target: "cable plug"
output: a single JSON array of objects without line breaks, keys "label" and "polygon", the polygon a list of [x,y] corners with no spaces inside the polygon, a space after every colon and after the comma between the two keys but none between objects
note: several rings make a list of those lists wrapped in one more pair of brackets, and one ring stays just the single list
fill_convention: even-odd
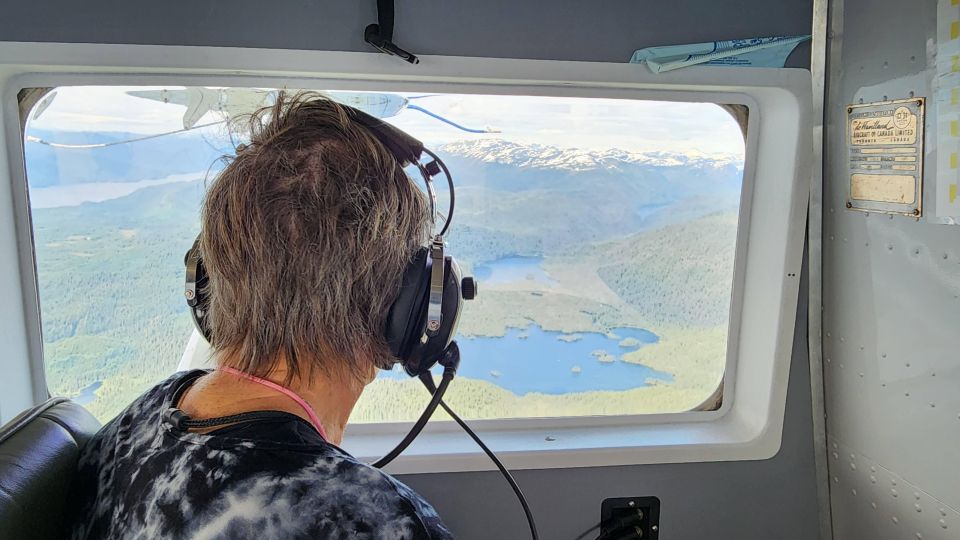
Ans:
[{"label": "cable plug", "polygon": [[599,536],[596,540],[633,540],[643,538],[643,531],[640,526],[644,518],[643,510],[637,509],[634,513],[624,516],[610,518],[601,525],[607,531]]},{"label": "cable plug", "polygon": [[439,364],[444,367],[444,377],[450,376],[452,378],[456,374],[461,360],[459,347],[456,341],[451,341],[450,345],[445,350],[442,356],[438,361]]}]

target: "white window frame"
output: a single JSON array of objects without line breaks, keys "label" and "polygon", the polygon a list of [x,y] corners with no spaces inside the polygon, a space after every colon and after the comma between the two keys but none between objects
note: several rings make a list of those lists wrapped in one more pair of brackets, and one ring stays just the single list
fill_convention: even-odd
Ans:
[{"label": "white window frame", "polygon": [[[0,419],[8,419],[46,394],[35,267],[16,93],[23,88],[86,85],[170,85],[369,90],[619,98],[746,105],[750,110],[748,127],[722,408],[716,411],[598,417],[487,420],[470,422],[510,468],[537,468],[764,459],[774,456],[780,449],[803,248],[811,149],[810,112],[812,105],[809,73],[805,70],[697,67],[656,75],[641,65],[581,62],[425,56],[414,67],[382,54],[202,47],[36,43],[0,43],[0,94],[3,128],[0,132],[0,185],[5,179],[9,189],[0,189],[0,341],[9,344],[1,364],[6,376],[0,379]],[[434,422],[390,468],[393,473],[492,470],[489,460],[451,422]],[[397,442],[409,425],[392,423],[350,426],[344,446],[360,459],[375,459]]]}]

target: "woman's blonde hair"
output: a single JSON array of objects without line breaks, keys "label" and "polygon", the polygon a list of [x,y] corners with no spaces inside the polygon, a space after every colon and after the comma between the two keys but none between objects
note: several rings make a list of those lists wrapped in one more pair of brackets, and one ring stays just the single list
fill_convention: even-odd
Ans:
[{"label": "woman's blonde hair", "polygon": [[387,313],[398,292],[401,276],[416,248],[426,240],[428,213],[424,196],[384,145],[366,128],[351,119],[342,106],[316,93],[280,94],[273,105],[256,111],[240,121],[249,138],[210,185],[203,205],[200,250],[209,278],[208,292],[211,344],[220,362],[249,373],[262,376],[284,361],[290,378],[309,376],[315,368],[330,373],[345,370],[361,378],[374,365],[387,368],[394,361],[382,336]]}]

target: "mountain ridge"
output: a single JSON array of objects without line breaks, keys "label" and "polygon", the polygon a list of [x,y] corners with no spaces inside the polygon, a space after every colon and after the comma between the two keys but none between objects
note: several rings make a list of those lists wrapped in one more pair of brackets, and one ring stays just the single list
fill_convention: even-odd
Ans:
[{"label": "mountain ridge", "polygon": [[520,143],[499,139],[458,140],[438,146],[437,151],[449,155],[491,163],[523,167],[553,169],[564,169],[579,172],[597,169],[614,169],[627,165],[644,165],[658,167],[722,168],[732,166],[742,170],[744,161],[739,156],[727,154],[709,154],[693,151],[685,153],[664,151],[634,152],[616,148],[605,150],[594,150],[533,143]]}]

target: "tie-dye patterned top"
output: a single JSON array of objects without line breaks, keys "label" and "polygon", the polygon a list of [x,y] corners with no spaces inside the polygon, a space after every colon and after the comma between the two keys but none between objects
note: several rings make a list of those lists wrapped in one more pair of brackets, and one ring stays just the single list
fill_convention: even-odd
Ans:
[{"label": "tie-dye patterned top", "polygon": [[144,394],[107,425],[82,449],[73,497],[79,511],[74,520],[73,539],[183,538],[198,539],[268,539],[277,538],[411,540],[453,538],[433,508],[410,488],[386,474],[359,461],[341,449],[324,441],[309,423],[292,414],[279,413],[270,418],[233,425],[204,434],[179,431],[163,419],[163,411],[173,406],[177,392],[206,372],[200,370],[176,374]]}]

